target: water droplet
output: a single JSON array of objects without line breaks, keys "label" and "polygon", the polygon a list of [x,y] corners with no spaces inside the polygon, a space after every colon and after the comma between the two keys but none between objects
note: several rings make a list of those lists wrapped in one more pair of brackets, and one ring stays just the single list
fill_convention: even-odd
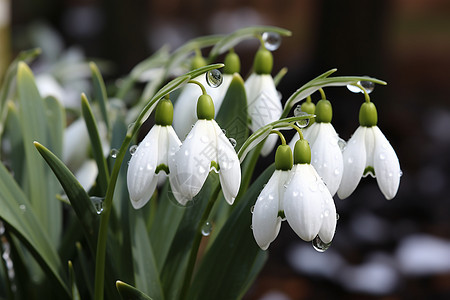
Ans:
[{"label": "water droplet", "polygon": [[352,164],[353,162],[353,160],[350,156],[347,161],[348,161],[349,164]]},{"label": "water droplet", "polygon": [[339,220],[340,216],[337,212],[336,215],[336,220]]},{"label": "water droplet", "polygon": [[134,155],[136,151],[138,146],[136,145],[132,145],[129,150],[130,154],[133,155]]},{"label": "water droplet", "polygon": [[222,83],[223,79],[222,73],[218,70],[216,69],[215,69],[208,71],[206,74],[206,81],[209,86],[215,88],[219,87]]},{"label": "water droplet", "polygon": [[331,242],[329,243],[325,243],[321,240],[319,236],[318,235],[313,239],[312,244],[314,249],[319,252],[324,252],[331,246]]},{"label": "water droplet", "polygon": [[361,86],[365,89],[368,94],[369,94],[374,90],[375,84],[374,82],[368,81],[360,81]]},{"label": "water droplet", "polygon": [[236,147],[237,143],[235,139],[233,138],[229,138],[230,143],[233,147],[234,149]]},{"label": "water droplet", "polygon": [[379,155],[379,159],[382,160],[384,160],[386,158],[384,153],[380,153]]},{"label": "water droplet", "polygon": [[185,150],[184,153],[185,156],[188,156],[189,155],[189,151],[187,150]]},{"label": "water droplet", "polygon": [[341,172],[337,169],[336,170],[335,168],[334,173],[337,177],[340,173]]},{"label": "water droplet", "polygon": [[318,186],[317,183],[312,183],[309,185],[309,189],[313,192],[316,192],[318,190]]},{"label": "water droplet", "polygon": [[338,140],[338,145],[341,151],[345,148],[346,144],[345,140],[344,140],[340,138]]},{"label": "water droplet", "polygon": [[262,35],[262,39],[264,43],[265,48],[270,51],[274,51],[278,49],[280,47],[281,43],[281,37],[278,33],[272,32],[264,32]]},{"label": "water droplet", "polygon": [[[294,112],[294,116],[296,117],[300,117],[308,115],[309,114],[303,111],[302,112],[300,105],[299,105],[295,108]],[[309,119],[305,119],[297,121],[296,124],[299,128],[305,128],[309,125],[310,119],[308,118]]]},{"label": "water droplet", "polygon": [[226,130],[225,129],[221,129],[224,135],[226,135]]},{"label": "water droplet", "polygon": [[273,200],[274,198],[274,197],[271,193],[268,197],[269,200]]},{"label": "water droplet", "polygon": [[292,196],[294,197],[296,197],[300,194],[296,191],[293,191]]},{"label": "water droplet", "polygon": [[90,197],[90,198],[97,213],[97,214],[101,214],[103,211],[103,204],[104,198],[98,197],[92,196],[94,197]]},{"label": "water droplet", "polygon": [[134,121],[132,124],[131,122],[128,126],[128,130],[134,129],[133,128],[135,124]]},{"label": "water droplet", "polygon": [[250,211],[253,215],[254,211],[254,206],[255,205],[251,206]]},{"label": "water droplet", "polygon": [[119,153],[119,150],[118,150],[114,148],[112,150],[111,148],[110,155],[114,160],[116,158]]},{"label": "water droplet", "polygon": [[392,177],[393,175],[392,171],[391,173],[390,171],[388,174],[389,177]]},{"label": "water droplet", "polygon": [[203,225],[201,229],[201,232],[203,236],[209,236],[211,234],[212,228],[212,224],[208,221],[206,221]]},{"label": "water droplet", "polygon": [[199,172],[200,174],[204,174],[206,171],[206,170],[203,166],[199,166]]},{"label": "water droplet", "polygon": [[26,210],[26,206],[24,204],[20,204],[22,205],[19,205],[19,209],[23,212],[27,211]]},{"label": "water droplet", "polygon": [[329,210],[325,210],[324,213],[324,217],[328,217],[329,215]]},{"label": "water droplet", "polygon": [[400,169],[399,173],[399,177],[400,177],[404,174],[403,173]]}]

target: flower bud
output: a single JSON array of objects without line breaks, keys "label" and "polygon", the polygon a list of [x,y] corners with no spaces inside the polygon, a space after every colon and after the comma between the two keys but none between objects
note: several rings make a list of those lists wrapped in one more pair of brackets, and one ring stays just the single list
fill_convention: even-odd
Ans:
[{"label": "flower bud", "polygon": [[192,59],[191,64],[191,68],[192,70],[197,69],[203,67],[207,65],[206,61],[201,55],[197,55]]},{"label": "flower bud", "polygon": [[299,139],[296,143],[294,149],[294,163],[297,164],[310,164],[311,160],[311,150],[308,141],[304,139]]},{"label": "flower bud", "polygon": [[254,59],[253,68],[255,73],[260,74],[271,74],[273,65],[273,57],[271,52],[264,48],[260,48],[257,52]]},{"label": "flower bud", "polygon": [[277,149],[275,156],[275,166],[276,170],[281,170],[286,171],[291,169],[293,165],[293,158],[291,148],[287,145],[279,145]]},{"label": "flower bud", "polygon": [[318,123],[331,123],[332,117],[332,107],[330,101],[326,100],[327,99],[323,99],[319,101],[318,102],[316,106],[315,113],[316,114],[315,121]]},{"label": "flower bud", "polygon": [[368,127],[376,126],[378,118],[377,117],[377,111],[375,105],[371,102],[364,102],[361,106],[359,114],[359,122],[361,126]]},{"label": "flower bud", "polygon": [[156,108],[155,117],[155,121],[156,125],[165,126],[170,126],[172,125],[173,117],[173,107],[172,102],[168,99],[163,99],[161,100],[160,100]]},{"label": "flower bud", "polygon": [[205,94],[203,94],[198,98],[197,107],[197,115],[198,119],[212,120],[214,118],[215,112],[214,104],[212,99],[209,95]]},{"label": "flower bud", "polygon": [[224,74],[230,74],[239,73],[240,71],[241,65],[239,56],[233,51],[231,51],[226,55],[224,63],[225,65],[223,71]]}]

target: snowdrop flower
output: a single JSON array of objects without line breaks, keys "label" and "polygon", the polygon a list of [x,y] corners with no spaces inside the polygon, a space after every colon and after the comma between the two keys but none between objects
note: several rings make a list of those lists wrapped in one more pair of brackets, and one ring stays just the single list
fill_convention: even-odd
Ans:
[{"label": "snowdrop flower", "polygon": [[169,156],[179,149],[181,142],[172,127],[173,109],[172,104],[169,99],[162,99],[158,104],[155,115],[155,124],[136,149],[130,160],[127,175],[127,183],[132,206],[136,209],[143,207],[149,200],[155,191],[158,181],[158,177],[161,171],[170,174],[169,160]]},{"label": "snowdrop flower", "polygon": [[[282,112],[282,106],[280,101],[280,97],[277,91],[271,74],[273,63],[273,58],[271,53],[267,49],[260,48],[256,54],[253,67],[254,67],[254,71],[246,81],[245,84],[249,116],[251,120],[250,128],[253,132],[266,125],[272,122],[280,119]],[[262,156],[266,156],[272,151],[276,144],[277,140],[277,135],[269,135],[267,138],[261,151]]]},{"label": "snowdrop flower", "polygon": [[291,149],[285,145],[280,145],[277,149],[275,159],[275,167],[276,169],[258,197],[253,209],[252,222],[252,229],[255,240],[261,249],[266,250],[270,244],[277,236],[280,229],[283,216],[283,205],[282,201],[284,196],[284,185],[290,175],[289,171],[292,167],[293,162]]},{"label": "snowdrop flower", "polygon": [[169,159],[169,166],[171,173],[169,177],[170,183],[175,197],[180,204],[184,205],[199,193],[208,176],[210,170],[213,168],[218,172],[223,194],[227,202],[231,205],[236,197],[239,190],[241,179],[241,173],[239,160],[235,151],[230,142],[214,119],[214,103],[210,96],[203,89],[203,95],[198,98],[197,109],[198,120],[187,136],[179,150]]},{"label": "snowdrop flower", "polygon": [[[338,143],[339,142],[339,138],[332,124],[330,123],[332,118],[332,109],[330,101],[322,99],[317,104],[315,111],[316,116],[315,121],[308,129],[304,131],[304,137],[309,141],[312,154],[312,160],[311,164],[322,178],[332,196],[337,192],[342,178],[343,170],[343,161],[341,149]],[[295,143],[299,138],[298,133],[291,142],[290,145],[293,150]]]},{"label": "snowdrop flower", "polygon": [[[196,85],[186,85],[183,89],[174,105],[174,117],[173,126],[177,134],[181,137],[185,137],[193,125],[197,121],[196,108],[196,103],[191,99],[196,99],[202,94]],[[208,94],[210,95],[214,102],[215,110],[215,116],[216,116],[221,106],[232,79],[233,74],[240,71],[240,63],[239,58],[236,53],[230,52],[225,59],[224,73],[222,75],[222,82],[218,87],[213,87],[209,85],[204,74],[193,79],[199,82],[205,87]],[[199,63],[193,67],[193,69],[201,67],[206,64]]]},{"label": "snowdrop flower", "polygon": [[294,165],[292,169],[290,178],[285,191],[283,205],[286,219],[291,227],[297,234],[301,238],[306,241],[312,241],[317,235],[325,243],[330,243],[334,235],[337,221],[336,218],[336,208],[331,194],[314,168],[310,163],[311,159],[311,151],[308,142],[304,139],[300,139],[296,144],[294,150]]},{"label": "snowdrop flower", "polygon": [[395,152],[389,142],[381,131],[377,126],[377,112],[374,104],[367,100],[361,107],[359,115],[359,119],[360,125],[348,142],[343,151],[344,172],[340,187],[337,192],[340,199],[344,199],[351,195],[360,181],[361,177],[371,173],[376,179],[379,187],[386,199],[390,200],[396,195],[399,185],[401,173],[399,161]]}]

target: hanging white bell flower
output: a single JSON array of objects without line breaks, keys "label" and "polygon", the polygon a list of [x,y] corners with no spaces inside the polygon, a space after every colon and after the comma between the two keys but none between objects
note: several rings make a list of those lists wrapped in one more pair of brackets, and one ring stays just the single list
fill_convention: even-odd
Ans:
[{"label": "hanging white bell flower", "polygon": [[[315,121],[309,128],[304,131],[304,137],[310,144],[312,154],[311,159],[311,164],[322,178],[332,196],[334,196],[338,189],[342,178],[343,170],[343,161],[341,149],[339,145],[339,138],[332,124],[330,123],[332,118],[332,112],[331,103],[327,100],[322,99],[317,104],[315,111],[316,116]],[[296,141],[300,139],[297,133],[290,145],[293,150]]]},{"label": "hanging white bell flower", "polygon": [[163,171],[168,175],[171,171],[168,164],[169,156],[178,150],[181,144],[180,140],[171,126],[173,113],[173,108],[169,99],[162,99],[158,104],[155,115],[155,124],[136,149],[131,158],[129,163],[127,175],[127,181],[128,189],[132,206],[136,209],[143,207],[149,200],[155,191],[158,181],[159,174]]},{"label": "hanging white bell flower", "polygon": [[306,241],[312,241],[317,235],[325,243],[330,243],[334,235],[337,221],[336,216],[336,208],[331,194],[314,168],[310,163],[311,159],[311,151],[307,141],[303,138],[296,142],[294,153],[294,167],[292,168],[291,175],[284,194],[283,206],[286,219],[290,225],[300,238]]},{"label": "hanging white bell flower", "polygon": [[283,205],[282,201],[284,196],[285,187],[284,186],[290,175],[290,170],[292,167],[292,153],[288,145],[279,145],[276,152],[275,165],[276,169],[267,183],[259,195],[253,208],[252,221],[252,229],[255,240],[260,248],[265,250],[269,247],[270,243],[274,241],[278,234],[280,229],[283,217]]},{"label": "hanging white bell flower", "polygon": [[[250,120],[251,120],[250,129],[254,132],[263,126],[275,121],[279,120],[282,114],[282,107],[279,94],[275,86],[273,78],[270,74],[272,70],[273,62],[272,54],[266,49],[260,48],[256,54],[253,67],[254,71],[245,82],[245,86],[248,106],[248,112]],[[272,151],[276,144],[277,140],[277,135],[269,135],[266,140],[261,151],[262,156],[266,156]]]},{"label": "hanging white bell flower", "polygon": [[377,126],[377,112],[375,106],[372,102],[366,102],[361,106],[359,118],[360,125],[348,142],[343,151],[344,172],[340,186],[337,192],[340,199],[344,199],[351,195],[360,181],[361,177],[370,174],[376,178],[379,188],[387,200],[394,198],[398,190],[400,180],[401,172],[398,158],[393,148],[382,132]]},{"label": "hanging white bell flower", "polygon": [[231,206],[238,193],[241,180],[241,173],[239,160],[235,151],[230,142],[214,119],[214,105],[210,96],[204,93],[198,100],[197,107],[197,114],[199,119],[191,130],[178,151],[172,155],[169,161],[169,166],[171,173],[169,177],[170,183],[175,197],[180,204],[184,205],[199,193],[211,169],[214,168],[219,174],[220,182],[225,199]]},{"label": "hanging white bell flower", "polygon": [[[174,116],[173,127],[178,135],[183,138],[188,134],[193,124],[197,121],[196,104],[192,99],[196,99],[202,94],[196,85],[186,85],[183,89],[174,105]],[[225,65],[222,76],[222,80],[218,85],[208,82],[207,77],[209,73],[198,76],[192,80],[194,80],[200,83],[205,87],[206,91],[211,97],[214,103],[215,109],[215,116],[217,115],[232,80],[233,73],[240,71],[240,63],[239,58],[236,53],[230,52],[225,59]],[[201,62],[192,67],[197,68],[203,66]]]}]

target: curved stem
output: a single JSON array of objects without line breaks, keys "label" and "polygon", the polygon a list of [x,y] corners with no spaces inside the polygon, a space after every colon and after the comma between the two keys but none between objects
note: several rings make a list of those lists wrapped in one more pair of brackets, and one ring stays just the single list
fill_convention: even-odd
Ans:
[{"label": "curved stem", "polygon": [[203,95],[207,94],[205,87],[200,82],[196,80],[189,80],[188,83],[192,83],[196,84],[201,88],[202,92]]},{"label": "curved stem", "polygon": [[297,126],[295,124],[289,123],[288,125],[297,131],[301,140],[304,139],[302,132],[302,130]]},{"label": "curved stem", "polygon": [[190,254],[183,283],[181,290],[180,297],[182,299],[186,299],[189,286],[191,282],[193,272],[197,256],[201,240],[203,236],[201,232],[203,226],[208,219],[217,198],[221,189],[220,183],[217,185],[209,200],[209,201],[202,215],[199,223],[197,227]]},{"label": "curved stem", "polygon": [[370,97],[366,90],[360,83],[359,83],[354,84],[363,91],[365,97],[365,101],[368,103],[370,103]]},{"label": "curved stem", "polygon": [[282,143],[282,145],[286,145],[286,141],[283,134],[280,131],[276,130],[271,130],[270,134],[271,133],[275,133],[279,136]]},{"label": "curved stem", "polygon": [[326,96],[324,90],[321,88],[318,89],[321,95],[321,99],[325,100],[326,98]]}]

